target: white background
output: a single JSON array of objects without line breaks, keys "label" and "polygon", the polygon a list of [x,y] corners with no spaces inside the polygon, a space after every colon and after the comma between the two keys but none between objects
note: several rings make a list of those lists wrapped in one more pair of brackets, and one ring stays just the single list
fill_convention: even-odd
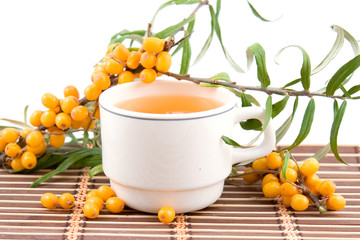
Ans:
[{"label": "white background", "polygon": [[[22,120],[24,106],[29,105],[29,114],[36,109],[44,109],[39,102],[43,93],[50,92],[60,97],[65,86],[71,84],[77,86],[81,93],[90,82],[90,77],[94,64],[104,56],[108,42],[112,35],[124,29],[132,30],[145,29],[157,9],[164,1],[130,1],[110,0],[96,1],[92,0],[84,1],[15,0],[9,1],[1,0],[0,8],[0,117]],[[246,70],[246,48],[256,42],[260,43],[266,51],[268,69],[273,87],[279,87],[288,82],[299,77],[303,57],[297,48],[289,48],[280,56],[280,65],[274,64],[274,57],[281,48],[294,44],[301,45],[310,56],[313,68],[319,64],[331,48],[337,35],[330,27],[334,24],[341,26],[358,39],[360,35],[359,21],[360,17],[358,13],[359,5],[357,0],[336,1],[332,0],[304,0],[300,1],[280,0],[252,0],[251,2],[265,18],[279,20],[272,22],[262,22],[253,15],[245,0],[223,0],[220,21],[224,43],[231,56]],[[218,41],[215,37],[211,48],[201,62],[191,67],[189,72],[192,76],[209,77],[219,72],[228,72],[233,80],[245,85],[258,85],[255,64],[247,73],[237,73],[228,65],[221,51]],[[316,114],[311,132],[304,144],[328,144],[333,115],[332,108],[333,100],[316,97]],[[359,101],[348,101],[348,108],[339,133],[339,144],[360,144],[358,112]],[[312,77],[312,90],[318,90],[334,74],[339,67],[354,56],[350,46],[346,41],[337,58],[322,72]],[[210,32],[210,21],[208,7],[203,7],[198,11],[195,29],[191,42],[194,60]],[[157,32],[186,18],[196,5],[182,7],[173,6],[161,11],[155,21],[153,31]],[[300,103],[294,124],[281,144],[290,144],[298,134],[303,112],[309,99],[305,97],[300,99]],[[290,113],[294,98],[290,100],[286,111],[274,120],[275,128],[279,127]],[[171,71],[178,72],[180,53],[174,58]],[[359,74],[355,74],[349,85],[359,84]],[[266,94],[256,93],[263,106],[266,98]],[[280,98],[274,97],[274,102]]]}]

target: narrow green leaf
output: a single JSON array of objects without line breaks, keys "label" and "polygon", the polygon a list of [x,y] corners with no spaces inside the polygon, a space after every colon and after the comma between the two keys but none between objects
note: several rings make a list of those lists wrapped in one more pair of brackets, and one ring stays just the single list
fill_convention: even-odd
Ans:
[{"label": "narrow green leaf", "polygon": [[182,59],[181,63],[180,74],[187,74],[190,65],[191,55],[191,48],[188,37],[183,42]]},{"label": "narrow green leaf", "polygon": [[332,96],[335,92],[341,85],[346,79],[349,75],[353,73],[360,65],[360,55],[358,55],[343,65],[332,77],[328,83],[326,89],[326,95],[328,96]]},{"label": "narrow green leaf", "polygon": [[264,88],[268,87],[270,84],[270,79],[267,71],[266,64],[265,51],[262,46],[258,43],[256,43],[247,48],[246,54],[248,59],[253,59],[254,55],[256,60],[257,68],[257,77],[261,84],[261,87]]},{"label": "narrow green leaf", "polygon": [[192,4],[201,2],[201,0],[171,0],[167,2],[166,2],[159,7],[155,13],[151,21],[151,24],[153,24],[153,23],[155,19],[155,18],[160,11],[165,8],[174,4],[178,5],[183,4]]},{"label": "narrow green leaf", "polygon": [[[230,65],[231,66],[237,71],[241,73],[243,73],[245,72],[234,60],[226,49],[223,43],[221,33],[221,29],[218,20],[218,13],[215,13],[213,8],[210,4],[209,7],[213,18],[214,15],[215,16],[214,20],[215,20],[214,26],[215,32],[218,38],[224,54],[225,56],[225,57]],[[219,10],[220,8],[220,4],[218,4]],[[218,3],[220,2],[219,0]]]},{"label": "narrow green leaf", "polygon": [[16,120],[5,118],[0,118],[0,121],[5,121],[13,124],[20,127],[24,128],[28,128],[32,129],[34,128],[30,125],[24,122],[23,122]]},{"label": "narrow green leaf", "polygon": [[333,24],[332,29],[337,32],[337,37],[330,51],[327,55],[322,61],[319,65],[312,70],[311,74],[315,74],[322,70],[323,69],[336,57],[338,53],[341,49],[343,45],[344,41],[344,29]]},{"label": "narrow green leaf", "polygon": [[312,158],[316,158],[315,159],[319,160],[325,157],[326,155],[330,150],[330,144],[328,144],[326,145],[313,155]]},{"label": "narrow green leaf", "polygon": [[249,1],[247,1],[250,8],[255,16],[261,20],[265,22],[270,22],[275,20],[270,20],[266,19],[259,14],[259,13],[253,6]]},{"label": "narrow green leaf", "polygon": [[27,124],[27,114],[29,105],[26,105],[24,109],[24,123]]},{"label": "narrow green leaf", "polygon": [[273,103],[272,112],[272,118],[275,118],[285,107],[288,101],[289,97],[290,98],[288,95],[283,98],[283,99],[279,101],[274,104]]},{"label": "narrow green leaf", "polygon": [[303,62],[302,67],[300,73],[301,77],[300,79],[304,89],[307,90],[310,88],[310,82],[311,70],[311,66],[310,59],[307,53],[301,46],[297,45],[291,45],[281,49],[276,55],[275,57],[275,61],[278,65],[279,64],[279,60],[278,62],[281,53],[287,48],[291,47],[295,47],[301,50],[303,57]]},{"label": "narrow green leaf", "polygon": [[248,130],[261,131],[262,129],[262,123],[257,119],[248,119],[248,120],[240,122],[240,126],[243,128],[241,129]]},{"label": "narrow green leaf", "polygon": [[347,164],[341,157],[338,152],[338,146],[337,141],[338,133],[344,114],[346,109],[347,103],[346,101],[343,101],[340,107],[336,113],[332,126],[330,136],[330,146],[333,153],[337,160],[345,164]]},{"label": "narrow green leaf", "polygon": [[225,143],[234,147],[241,147],[241,145],[237,143],[237,142],[230,138],[225,136],[220,137],[222,138],[222,139]]},{"label": "narrow green leaf", "polygon": [[154,37],[155,37],[159,38],[164,39],[174,34],[178,31],[186,24],[194,20],[195,19],[195,15],[192,15],[182,21],[163,30],[155,34]]},{"label": "narrow green leaf", "polygon": [[133,31],[123,30],[117,33],[112,36],[110,42],[118,38],[119,37],[125,36],[128,35],[133,35],[131,34],[138,35],[144,37],[146,32],[145,30],[137,30]]},{"label": "narrow green leaf", "polygon": [[287,88],[300,82],[301,82],[301,81],[300,77],[299,79],[296,79],[286,84],[283,88]]},{"label": "narrow green leaf", "polygon": [[245,107],[252,106],[251,101],[248,99],[246,94],[242,92],[240,95],[242,103],[242,107]]},{"label": "narrow green leaf", "polygon": [[249,94],[245,94],[248,100],[253,104],[257,106],[260,106],[260,104],[257,100],[256,98]]},{"label": "narrow green leaf", "polygon": [[295,115],[297,109],[298,103],[298,98],[297,96],[294,102],[293,109],[293,110],[291,114],[285,121],[276,131],[276,143],[279,143],[280,141],[285,135],[290,127]]},{"label": "narrow green leaf", "polygon": [[286,173],[288,167],[288,163],[290,158],[290,153],[287,151],[286,151],[284,156],[282,170],[282,176],[285,180],[286,178],[287,180]]},{"label": "narrow green leaf", "polygon": [[261,135],[265,130],[267,126],[270,121],[272,113],[272,97],[273,96],[269,95],[266,102],[265,113],[265,119],[263,125],[262,123],[262,128],[260,133],[251,141],[246,145],[251,145],[257,141]]},{"label": "narrow green leaf", "polygon": [[341,89],[344,94],[343,95],[348,98],[351,98],[351,96],[346,89],[345,90],[344,84],[340,84],[339,89]]},{"label": "narrow green leaf", "polygon": [[119,38],[117,38],[113,40],[109,43],[109,45],[117,43],[122,43],[124,40],[129,39],[133,41],[135,41],[141,44],[142,44],[144,38],[142,36],[135,34],[128,34],[130,35],[125,35]]},{"label": "narrow green leaf", "polygon": [[219,73],[214,75],[210,77],[210,79],[215,80],[222,80],[227,82],[231,82],[230,76],[225,72],[221,72]]},{"label": "narrow green leaf", "polygon": [[315,111],[315,102],[313,98],[311,98],[305,111],[304,117],[301,126],[300,131],[297,137],[291,146],[290,146],[285,149],[289,150],[289,151],[297,146],[306,138],[310,131],[313,121],[313,119]]},{"label": "narrow green leaf", "polygon": [[86,158],[84,158],[78,161],[71,165],[71,168],[78,168],[89,167],[93,167],[98,165],[102,163],[102,156],[101,154],[97,154],[97,155],[90,156]]},{"label": "narrow green leaf", "polygon": [[335,118],[337,113],[339,109],[338,103],[336,99],[335,98],[333,106],[334,118]]},{"label": "narrow green leaf", "polygon": [[360,92],[360,84],[358,85],[356,85],[352,87],[348,90],[348,94],[352,95],[358,92],[359,90]]},{"label": "narrow green leaf", "polygon": [[73,154],[63,161],[59,165],[56,169],[44,175],[36,180],[31,184],[30,188],[36,187],[37,186],[43,182],[48,180],[53,176],[59,173],[66,171],[71,165],[80,160],[86,157],[92,156],[92,155],[101,153],[101,149],[97,148],[92,148],[94,149],[83,149],[77,150],[75,154]]},{"label": "narrow green leaf", "polygon": [[103,172],[102,164],[98,164],[100,165],[95,166],[90,169],[88,173],[89,173],[90,178],[92,178],[96,175]]}]

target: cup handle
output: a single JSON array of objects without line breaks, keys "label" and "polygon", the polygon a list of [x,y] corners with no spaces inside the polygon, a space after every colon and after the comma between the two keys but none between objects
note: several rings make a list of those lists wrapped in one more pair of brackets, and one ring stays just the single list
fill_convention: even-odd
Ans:
[{"label": "cup handle", "polygon": [[[260,144],[253,147],[245,148],[234,148],[233,152],[232,165],[240,162],[252,160],[265,156],[271,152],[275,148],[276,140],[275,132],[272,127],[271,118],[269,122],[263,133],[264,137]],[[234,121],[234,125],[242,121],[249,119],[257,119],[264,123],[265,119],[265,110],[260,107],[238,107],[237,111],[235,111]]]}]

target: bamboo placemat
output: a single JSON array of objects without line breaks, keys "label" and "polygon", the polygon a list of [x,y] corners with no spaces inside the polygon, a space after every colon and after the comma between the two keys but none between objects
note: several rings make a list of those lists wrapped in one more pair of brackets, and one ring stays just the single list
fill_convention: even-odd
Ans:
[{"label": "bamboo placemat", "polygon": [[[86,192],[104,184],[109,184],[109,180],[103,175],[99,175],[90,180],[86,169],[72,169],[58,175],[36,188],[30,189],[29,185],[36,179],[50,170],[42,170],[30,175],[23,175],[9,174],[4,170],[0,168],[0,239],[77,239],[81,240],[128,239],[295,239],[360,239],[360,161],[359,146],[343,146],[339,149],[344,160],[351,166],[346,166],[338,162],[330,152],[321,162],[321,166],[318,176],[324,179],[331,178],[336,182],[337,186],[336,192],[343,195],[347,201],[347,206],[341,211],[329,212],[322,216],[314,209],[310,209],[303,212],[294,212],[285,208],[275,199],[268,199],[263,197],[260,183],[249,185],[244,183],[240,178],[234,181],[240,186],[226,184],[222,195],[217,202],[203,210],[182,215],[178,215],[173,223],[169,225],[165,225],[159,222],[156,215],[143,213],[127,208],[119,214],[113,214],[104,209],[97,219],[89,220],[82,215],[80,208],[83,203]],[[42,207],[40,203],[40,197],[45,192],[52,192],[58,195],[65,192],[69,192],[75,195],[77,202],[76,207],[70,210],[61,209],[49,210]],[[294,149],[293,154],[298,161],[310,156],[320,148],[316,146],[302,146]]]}]

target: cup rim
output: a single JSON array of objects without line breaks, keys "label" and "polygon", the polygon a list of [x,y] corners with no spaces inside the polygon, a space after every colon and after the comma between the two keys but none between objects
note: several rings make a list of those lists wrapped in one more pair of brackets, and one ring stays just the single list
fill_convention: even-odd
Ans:
[{"label": "cup rim", "polygon": [[[228,95],[229,99],[225,104],[219,107],[212,109],[204,111],[187,113],[169,114],[164,114],[148,113],[138,112],[122,109],[117,107],[110,103],[106,102],[106,99],[108,95],[112,94],[118,90],[118,88],[122,88],[130,84],[142,84],[138,82],[131,82],[117,85],[106,90],[100,95],[99,102],[99,107],[104,110],[113,114],[124,117],[137,119],[144,120],[158,120],[162,121],[185,120],[191,120],[210,117],[222,114],[231,110],[236,106],[237,102],[234,94],[226,89],[221,87],[217,87],[215,91],[220,91],[220,93]],[[174,84],[194,84],[189,82],[174,80],[176,81],[168,80],[155,80],[158,82],[164,82]]]}]

